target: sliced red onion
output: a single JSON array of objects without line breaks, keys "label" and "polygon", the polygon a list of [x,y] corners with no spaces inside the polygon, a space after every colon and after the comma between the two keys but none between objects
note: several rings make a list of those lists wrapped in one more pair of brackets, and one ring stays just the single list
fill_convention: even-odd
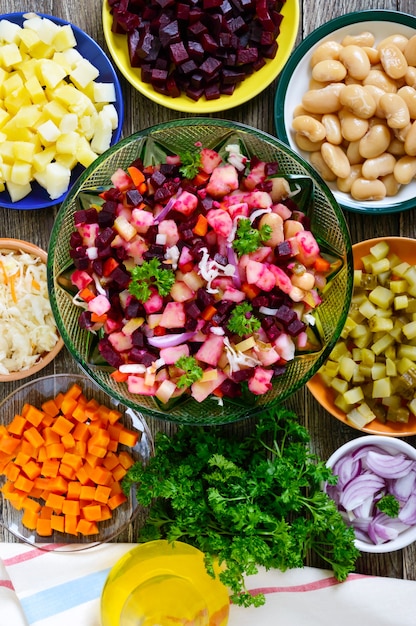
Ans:
[{"label": "sliced red onion", "polygon": [[232,276],[233,283],[236,288],[241,288],[241,280],[239,272],[237,255],[236,255],[235,251],[231,245],[227,245],[227,257],[228,261],[235,269],[234,273]]},{"label": "sliced red onion", "polygon": [[416,471],[412,471],[407,474],[395,480],[392,480],[390,486],[390,491],[397,499],[401,501],[406,502],[412,493],[416,488]]},{"label": "sliced red onion", "polygon": [[374,444],[370,445],[366,444],[364,445],[359,447],[351,453],[351,456],[355,459],[360,459],[366,456],[367,455],[369,451],[373,451],[386,454],[383,450],[383,449],[378,446]]},{"label": "sliced red onion", "polygon": [[182,192],[182,188],[180,186],[177,191],[169,200],[158,215],[156,216],[154,220],[154,224],[158,224],[165,219],[168,213],[169,213],[177,199]]},{"label": "sliced red onion", "polygon": [[373,515],[374,505],[374,498],[372,494],[362,502],[362,504],[357,507],[353,510],[354,515],[358,518],[369,518]]},{"label": "sliced red onion", "polygon": [[397,538],[399,532],[396,528],[382,524],[374,519],[369,525],[368,530],[368,534],[372,542],[377,545]]},{"label": "sliced red onion", "polygon": [[404,505],[400,511],[398,516],[399,520],[405,524],[410,525],[416,524],[416,494],[412,494]]},{"label": "sliced red onion", "polygon": [[361,474],[352,479],[345,487],[340,497],[340,504],[348,511],[352,511],[362,504],[368,497],[373,496],[385,486],[385,482],[383,478],[371,473],[364,473],[366,474]]},{"label": "sliced red onion", "polygon": [[158,336],[149,337],[147,340],[150,345],[157,348],[165,348],[174,347],[191,340],[195,336],[195,331],[191,331],[193,332],[188,332],[176,334],[169,334]]},{"label": "sliced red onion", "polygon": [[338,489],[342,489],[349,481],[360,474],[361,470],[361,461],[355,459],[351,456],[345,456],[338,460],[335,464],[333,468],[333,473],[338,476],[338,481],[337,485]]},{"label": "sliced red onion", "polygon": [[401,453],[394,455],[380,453],[370,450],[366,457],[366,464],[373,472],[379,476],[390,479],[403,477],[410,472],[415,465],[415,462]]}]

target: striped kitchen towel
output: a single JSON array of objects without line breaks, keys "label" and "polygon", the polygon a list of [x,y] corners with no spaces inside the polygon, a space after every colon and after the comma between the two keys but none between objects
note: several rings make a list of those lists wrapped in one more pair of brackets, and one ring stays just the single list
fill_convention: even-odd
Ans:
[{"label": "striped kitchen towel", "polygon": [[[350,626],[355,623],[370,626],[416,626],[416,582],[351,574],[346,582],[338,583],[329,570],[306,567],[285,572],[261,570],[258,574],[247,578],[247,587],[254,593],[263,592],[266,596],[266,605],[257,608],[230,607],[229,626],[342,626]],[[56,545],[51,544],[50,550],[41,550],[19,543],[0,543],[0,626],[100,626],[100,595],[108,573],[117,560],[135,545],[111,543],[75,552],[55,551]]]}]

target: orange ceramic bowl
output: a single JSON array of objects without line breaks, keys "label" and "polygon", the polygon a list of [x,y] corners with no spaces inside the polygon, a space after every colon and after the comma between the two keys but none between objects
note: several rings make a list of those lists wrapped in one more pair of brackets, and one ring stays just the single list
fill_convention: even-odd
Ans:
[{"label": "orange ceramic bowl", "polygon": [[[57,341],[53,348],[49,352],[42,354],[35,364],[28,368],[16,371],[12,371],[8,374],[0,374],[0,382],[10,382],[23,379],[28,378],[41,370],[53,360],[62,348],[64,344],[62,338],[58,335]],[[17,239],[5,238],[0,238],[0,252],[6,253],[17,253],[20,251],[25,252],[38,259],[46,265],[47,258],[47,254],[44,250],[32,243]]]},{"label": "orange ceramic bowl", "polygon": [[[384,435],[399,437],[412,436],[416,435],[416,416],[411,416],[408,423],[395,423],[391,422],[383,423],[377,420],[374,420],[361,429],[353,425],[347,418],[346,414],[334,404],[335,392],[324,383],[319,372],[306,384],[309,390],[315,398],[329,413],[342,422],[356,429],[369,434]],[[402,260],[416,266],[416,239],[400,237],[384,237],[382,238],[372,239],[363,241],[352,246],[354,264],[354,269],[360,269],[363,267],[362,258],[369,253],[370,248],[381,241],[387,242],[391,252],[397,254]]]}]

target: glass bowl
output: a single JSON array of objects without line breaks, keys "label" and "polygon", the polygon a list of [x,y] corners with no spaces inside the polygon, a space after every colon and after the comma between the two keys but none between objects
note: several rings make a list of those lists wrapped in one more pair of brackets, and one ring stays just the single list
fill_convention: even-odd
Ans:
[{"label": "glass bowl", "polygon": [[[99,45],[89,35],[74,24],[60,18],[38,12],[23,11],[0,15],[0,20],[5,20],[22,27],[26,16],[33,15],[49,20],[59,27],[70,25],[74,34],[76,41],[75,51],[100,71],[97,81],[104,83],[114,83],[116,98],[114,104],[118,117],[118,126],[112,133],[111,145],[115,144],[121,136],[124,116],[124,102],[119,78],[110,60]],[[0,192],[0,206],[12,209],[23,210],[33,210],[58,205],[62,202],[66,194],[52,200],[46,190],[34,180],[31,192],[19,201],[12,201],[7,190]],[[81,172],[86,168],[79,164],[72,170],[70,178],[70,186],[74,183]]]},{"label": "glass bowl", "polygon": [[[396,456],[400,455],[413,462],[413,467],[416,462],[416,450],[411,444],[399,439],[387,438],[381,435],[366,435],[357,437],[341,446],[331,455],[326,464],[335,472],[339,471],[340,476],[338,481],[342,480],[343,484],[357,475],[355,471],[356,463],[350,463],[350,459],[356,455],[360,455],[363,450],[370,450]],[[369,537],[359,531],[361,524],[357,519],[356,523],[351,516],[347,522],[356,527],[356,536],[355,545],[361,552],[374,553],[387,553],[402,549],[416,541],[416,524],[408,518],[406,524],[395,537],[378,543],[371,541]],[[397,494],[392,481],[386,480],[385,493]],[[326,485],[324,489],[338,501],[338,496],[336,487]],[[405,504],[408,496],[401,496],[401,509]],[[414,471],[410,470],[408,475],[414,475]],[[345,509],[339,508],[345,515]],[[343,470],[339,465],[341,460]],[[412,494],[411,498],[416,497]],[[396,518],[393,525],[397,522]]]},{"label": "glass bowl", "polygon": [[[8,373],[0,373],[0,382],[10,382],[20,380],[31,377],[49,364],[57,355],[63,347],[64,344],[59,334],[55,344],[49,352],[40,355],[34,364],[29,367],[15,371],[11,371]],[[25,252],[35,259],[39,259],[45,266],[45,280],[46,278],[46,267],[47,253],[33,243],[17,239],[7,238],[0,238],[0,252],[6,255],[19,255]],[[4,319],[10,324],[10,311],[8,316],[6,310]],[[53,317],[49,320],[53,323]],[[31,325],[25,327],[29,329]],[[36,294],[35,289],[32,293]],[[4,267],[2,271],[6,271]],[[25,293],[23,291],[17,293]],[[8,289],[6,284],[5,289]],[[49,313],[50,318],[52,313]],[[12,298],[12,291],[10,295]]]},{"label": "glass bowl", "polygon": [[[349,420],[344,410],[336,400],[338,394],[335,389],[330,387],[318,371],[307,383],[307,387],[314,397],[330,414],[343,423],[364,433],[375,435],[386,435],[392,437],[416,436],[416,418],[412,413],[407,422],[382,421],[374,419],[361,427]],[[369,254],[372,247],[383,242],[387,243],[391,254],[396,255],[403,261],[413,266],[416,266],[416,239],[402,237],[383,237],[362,241],[352,246],[354,263],[354,268],[363,269],[363,258]],[[383,360],[383,354],[379,358]]]},{"label": "glass bowl", "polygon": [[108,0],[103,0],[102,17],[104,34],[107,45],[114,62],[122,74],[130,84],[142,94],[151,100],[164,107],[193,115],[223,111],[243,104],[258,95],[274,81],[282,70],[290,55],[296,40],[299,26],[300,13],[298,0],[287,0],[282,4],[281,13],[283,18],[277,40],[278,48],[276,55],[273,59],[268,59],[262,68],[248,76],[239,84],[231,95],[222,95],[218,98],[209,100],[202,96],[197,102],[183,93],[176,97],[170,97],[154,90],[151,84],[141,80],[141,69],[131,67],[128,53],[127,36],[114,32],[112,15]]},{"label": "glass bowl", "polygon": [[[87,400],[93,400],[109,408],[120,412],[121,416],[118,423],[138,436],[136,444],[130,446],[119,443],[114,452],[118,456],[124,449],[135,462],[145,463],[153,453],[153,440],[147,425],[142,416],[131,409],[122,405],[107,395],[89,378],[81,374],[65,373],[38,378],[26,383],[6,397],[0,405],[0,441],[6,427],[10,425],[16,415],[22,413],[25,403],[41,409],[42,404],[60,394],[65,394],[74,384],[80,387]],[[127,528],[132,521],[143,513],[137,502],[133,486],[125,502],[113,509],[111,517],[97,522],[98,533],[86,534],[53,530],[52,535],[43,535],[23,524],[24,509],[15,499],[15,506],[7,496],[5,485],[16,481],[17,477],[10,474],[7,465],[8,460],[3,450],[0,454],[0,522],[4,528],[21,541],[48,550],[53,543],[53,550],[79,551],[114,539]],[[85,480],[81,475],[75,477],[67,475],[66,480],[67,484],[60,487],[59,495],[63,495],[66,500],[74,500],[74,496],[68,494],[68,485],[72,482],[87,486],[93,487],[101,483],[94,483],[92,478]],[[46,494],[40,494],[32,491],[32,499],[42,505],[46,503],[43,498]],[[53,474],[53,469],[49,468],[40,474],[40,478]],[[99,495],[101,504],[107,503],[108,493]],[[26,459],[25,468],[34,467],[33,459]],[[91,502],[86,494],[84,504],[80,498],[81,507]],[[59,509],[58,504],[54,503],[58,508],[54,513],[60,517],[64,515]],[[94,424],[94,419],[89,417],[87,423]],[[24,468],[20,473],[27,479]],[[30,474],[30,480],[35,480],[34,475]],[[39,458],[42,453],[39,449],[37,454]],[[39,489],[40,485],[34,485],[34,489]],[[17,456],[13,453],[12,460]],[[93,466],[92,460],[88,467]],[[81,439],[76,435],[76,441]],[[53,419],[49,426],[53,426]],[[67,451],[71,453],[70,446]],[[102,465],[100,460],[97,465]],[[44,512],[48,507],[43,507]]]},{"label": "glass bowl", "polygon": [[[311,58],[314,52],[323,42],[330,41],[340,42],[347,36],[356,36],[367,31],[376,37],[375,46],[388,36],[401,35],[410,38],[415,34],[416,24],[416,16],[398,11],[370,9],[350,12],[324,23],[312,32],[296,47],[281,74],[275,96],[274,116],[277,136],[308,162],[311,153],[300,149],[295,140],[295,134],[292,127],[294,109],[301,103],[304,94],[308,90],[311,78]],[[410,183],[402,185],[396,195],[388,196],[381,200],[355,200],[349,193],[339,190],[335,182],[327,182],[338,202],[343,209],[354,212],[372,215],[395,213],[414,208],[416,182],[413,178]]]},{"label": "glass bowl", "polygon": [[[350,238],[342,212],[325,184],[307,164],[276,138],[248,126],[223,120],[204,118],[190,118],[166,123],[143,130],[123,140],[104,154],[81,176],[61,207],[52,229],[48,258],[48,277],[51,302],[56,321],[66,346],[82,369],[111,396],[146,415],[170,421],[192,424],[214,424],[234,422],[254,415],[268,406],[284,400],[303,385],[318,370],[338,338],[345,321],[352,291],[352,259]],[[284,374],[275,378],[272,388],[263,395],[244,394],[241,398],[229,400],[225,398],[222,405],[213,398],[199,403],[184,394],[170,404],[161,404],[153,397],[128,393],[126,384],[116,382],[111,376],[111,368],[98,361],[94,352],[94,335],[80,328],[78,321],[80,311],[73,301],[74,294],[69,278],[73,265],[69,252],[69,241],[74,228],[74,213],[81,207],[89,206],[103,189],[111,185],[110,177],[116,169],[126,167],[140,156],[145,164],[162,161],[167,154],[173,154],[194,148],[195,142],[200,142],[205,147],[221,149],[221,146],[238,143],[244,154],[268,161],[279,161],[279,175],[286,177],[290,187],[298,190],[300,210],[306,213],[311,223],[311,228],[322,250],[337,259],[336,269],[324,289],[322,304],[314,309],[315,322],[313,330],[316,349],[298,355],[290,361]]]}]

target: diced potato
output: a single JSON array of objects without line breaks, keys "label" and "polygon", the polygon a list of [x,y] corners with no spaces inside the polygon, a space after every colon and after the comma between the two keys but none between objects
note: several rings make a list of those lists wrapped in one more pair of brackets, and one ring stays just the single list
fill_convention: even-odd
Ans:
[{"label": "diced potato", "polygon": [[35,180],[49,192],[53,200],[58,192],[65,193],[69,184],[71,170],[79,163],[86,167],[110,146],[113,133],[119,122],[116,108],[112,105],[115,100],[115,88],[113,83],[99,82],[99,70],[76,49],[77,42],[72,27],[68,25],[60,25],[47,18],[31,13],[26,15],[22,27],[5,19],[0,21],[0,134],[4,135],[0,144],[0,192],[7,187],[13,202],[21,199],[31,191],[31,183]]}]

